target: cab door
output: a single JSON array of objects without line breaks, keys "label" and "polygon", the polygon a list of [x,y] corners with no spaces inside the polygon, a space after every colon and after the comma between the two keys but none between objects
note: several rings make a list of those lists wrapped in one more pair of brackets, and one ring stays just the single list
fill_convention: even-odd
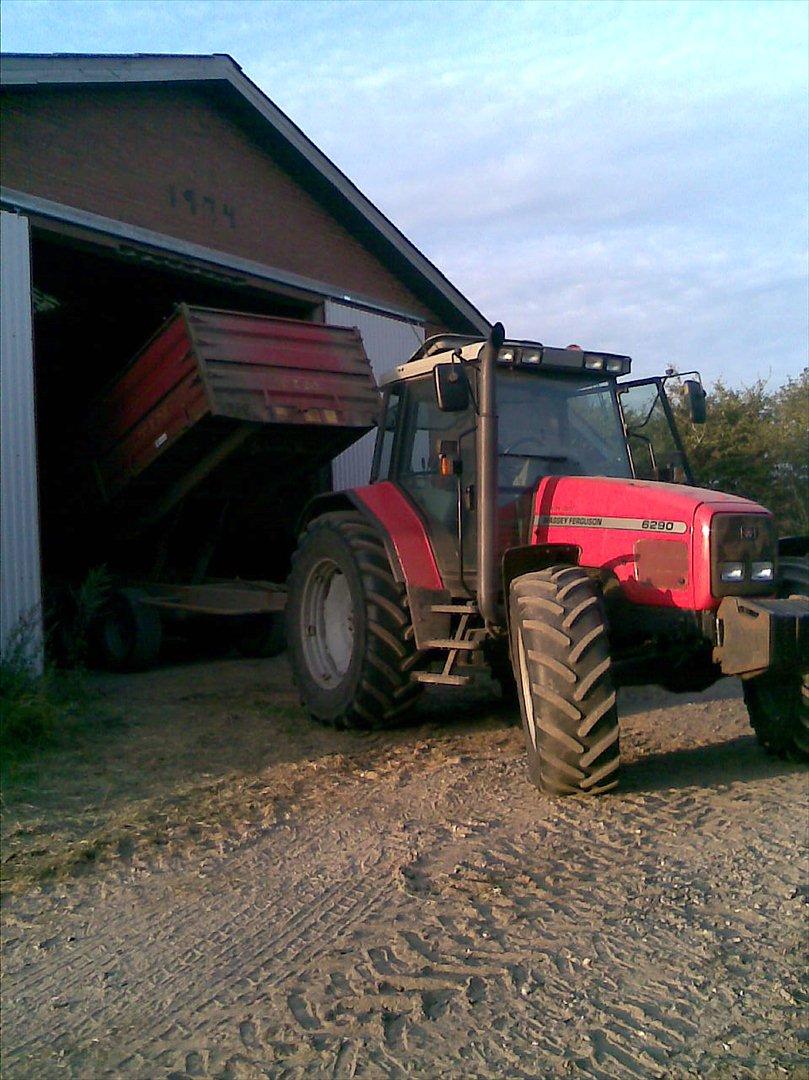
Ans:
[{"label": "cab door", "polygon": [[[422,518],[445,586],[455,594],[469,592],[474,582],[474,567],[469,563],[475,548],[475,520],[470,489],[475,483],[475,417],[472,407],[462,412],[442,412],[437,406],[433,376],[429,374],[398,383],[390,392],[379,441],[375,471],[376,478],[393,480],[410,499]],[[442,457],[446,463],[442,472]]]}]

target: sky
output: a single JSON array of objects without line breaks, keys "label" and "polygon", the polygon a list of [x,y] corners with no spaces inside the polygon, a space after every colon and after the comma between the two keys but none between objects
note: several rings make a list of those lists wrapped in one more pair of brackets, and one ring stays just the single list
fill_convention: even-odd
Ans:
[{"label": "sky", "polygon": [[489,319],[503,321],[510,336],[630,354],[638,375],[698,367],[707,381],[741,385],[763,377],[771,390],[806,367],[809,342],[809,6],[801,0],[682,2],[415,0],[3,0],[0,10],[2,49],[11,52],[128,52],[229,53],[249,76]]}]

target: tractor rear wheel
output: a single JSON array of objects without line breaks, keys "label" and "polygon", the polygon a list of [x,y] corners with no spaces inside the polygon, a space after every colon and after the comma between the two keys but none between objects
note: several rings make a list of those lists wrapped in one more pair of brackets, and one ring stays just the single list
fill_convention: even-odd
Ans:
[{"label": "tractor rear wheel", "polygon": [[315,520],[302,537],[289,579],[286,613],[287,644],[295,681],[303,703],[315,719],[339,727],[368,729],[392,726],[412,708],[421,688],[409,676],[419,658],[403,589],[396,584],[380,534],[359,513],[330,513]]},{"label": "tractor rear wheel", "polygon": [[619,730],[606,619],[599,589],[583,570],[574,566],[557,566],[523,575],[512,581],[510,592],[511,649],[526,742],[531,780],[544,792],[555,795],[600,794],[616,787],[619,764]]}]

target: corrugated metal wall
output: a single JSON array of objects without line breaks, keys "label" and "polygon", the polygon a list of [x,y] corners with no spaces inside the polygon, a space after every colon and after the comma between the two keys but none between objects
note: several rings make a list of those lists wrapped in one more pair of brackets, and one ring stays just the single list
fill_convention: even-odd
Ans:
[{"label": "corrugated metal wall", "polygon": [[29,222],[27,218],[0,211],[0,645],[4,658],[21,647],[36,668],[42,669],[42,624],[34,393]]},{"label": "corrugated metal wall", "polygon": [[[353,326],[359,329],[376,378],[379,378],[410,357],[424,340],[424,328],[421,324],[384,316],[347,305],[327,301],[325,305],[325,322],[335,325]],[[332,468],[334,490],[342,490],[368,484],[376,434],[374,429],[334,460]]]}]

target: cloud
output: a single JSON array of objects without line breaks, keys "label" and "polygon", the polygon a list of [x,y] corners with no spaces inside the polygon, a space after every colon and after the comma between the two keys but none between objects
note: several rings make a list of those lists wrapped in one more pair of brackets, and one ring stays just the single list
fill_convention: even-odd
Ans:
[{"label": "cloud", "polygon": [[4,0],[4,48],[230,52],[250,76],[489,318],[503,317],[512,332],[558,344],[574,340],[635,355],[639,369],[650,371],[685,354],[711,378],[750,379],[770,371],[778,382],[807,363],[807,289],[807,7],[800,2],[598,2],[330,3],[182,2],[26,3]]}]

